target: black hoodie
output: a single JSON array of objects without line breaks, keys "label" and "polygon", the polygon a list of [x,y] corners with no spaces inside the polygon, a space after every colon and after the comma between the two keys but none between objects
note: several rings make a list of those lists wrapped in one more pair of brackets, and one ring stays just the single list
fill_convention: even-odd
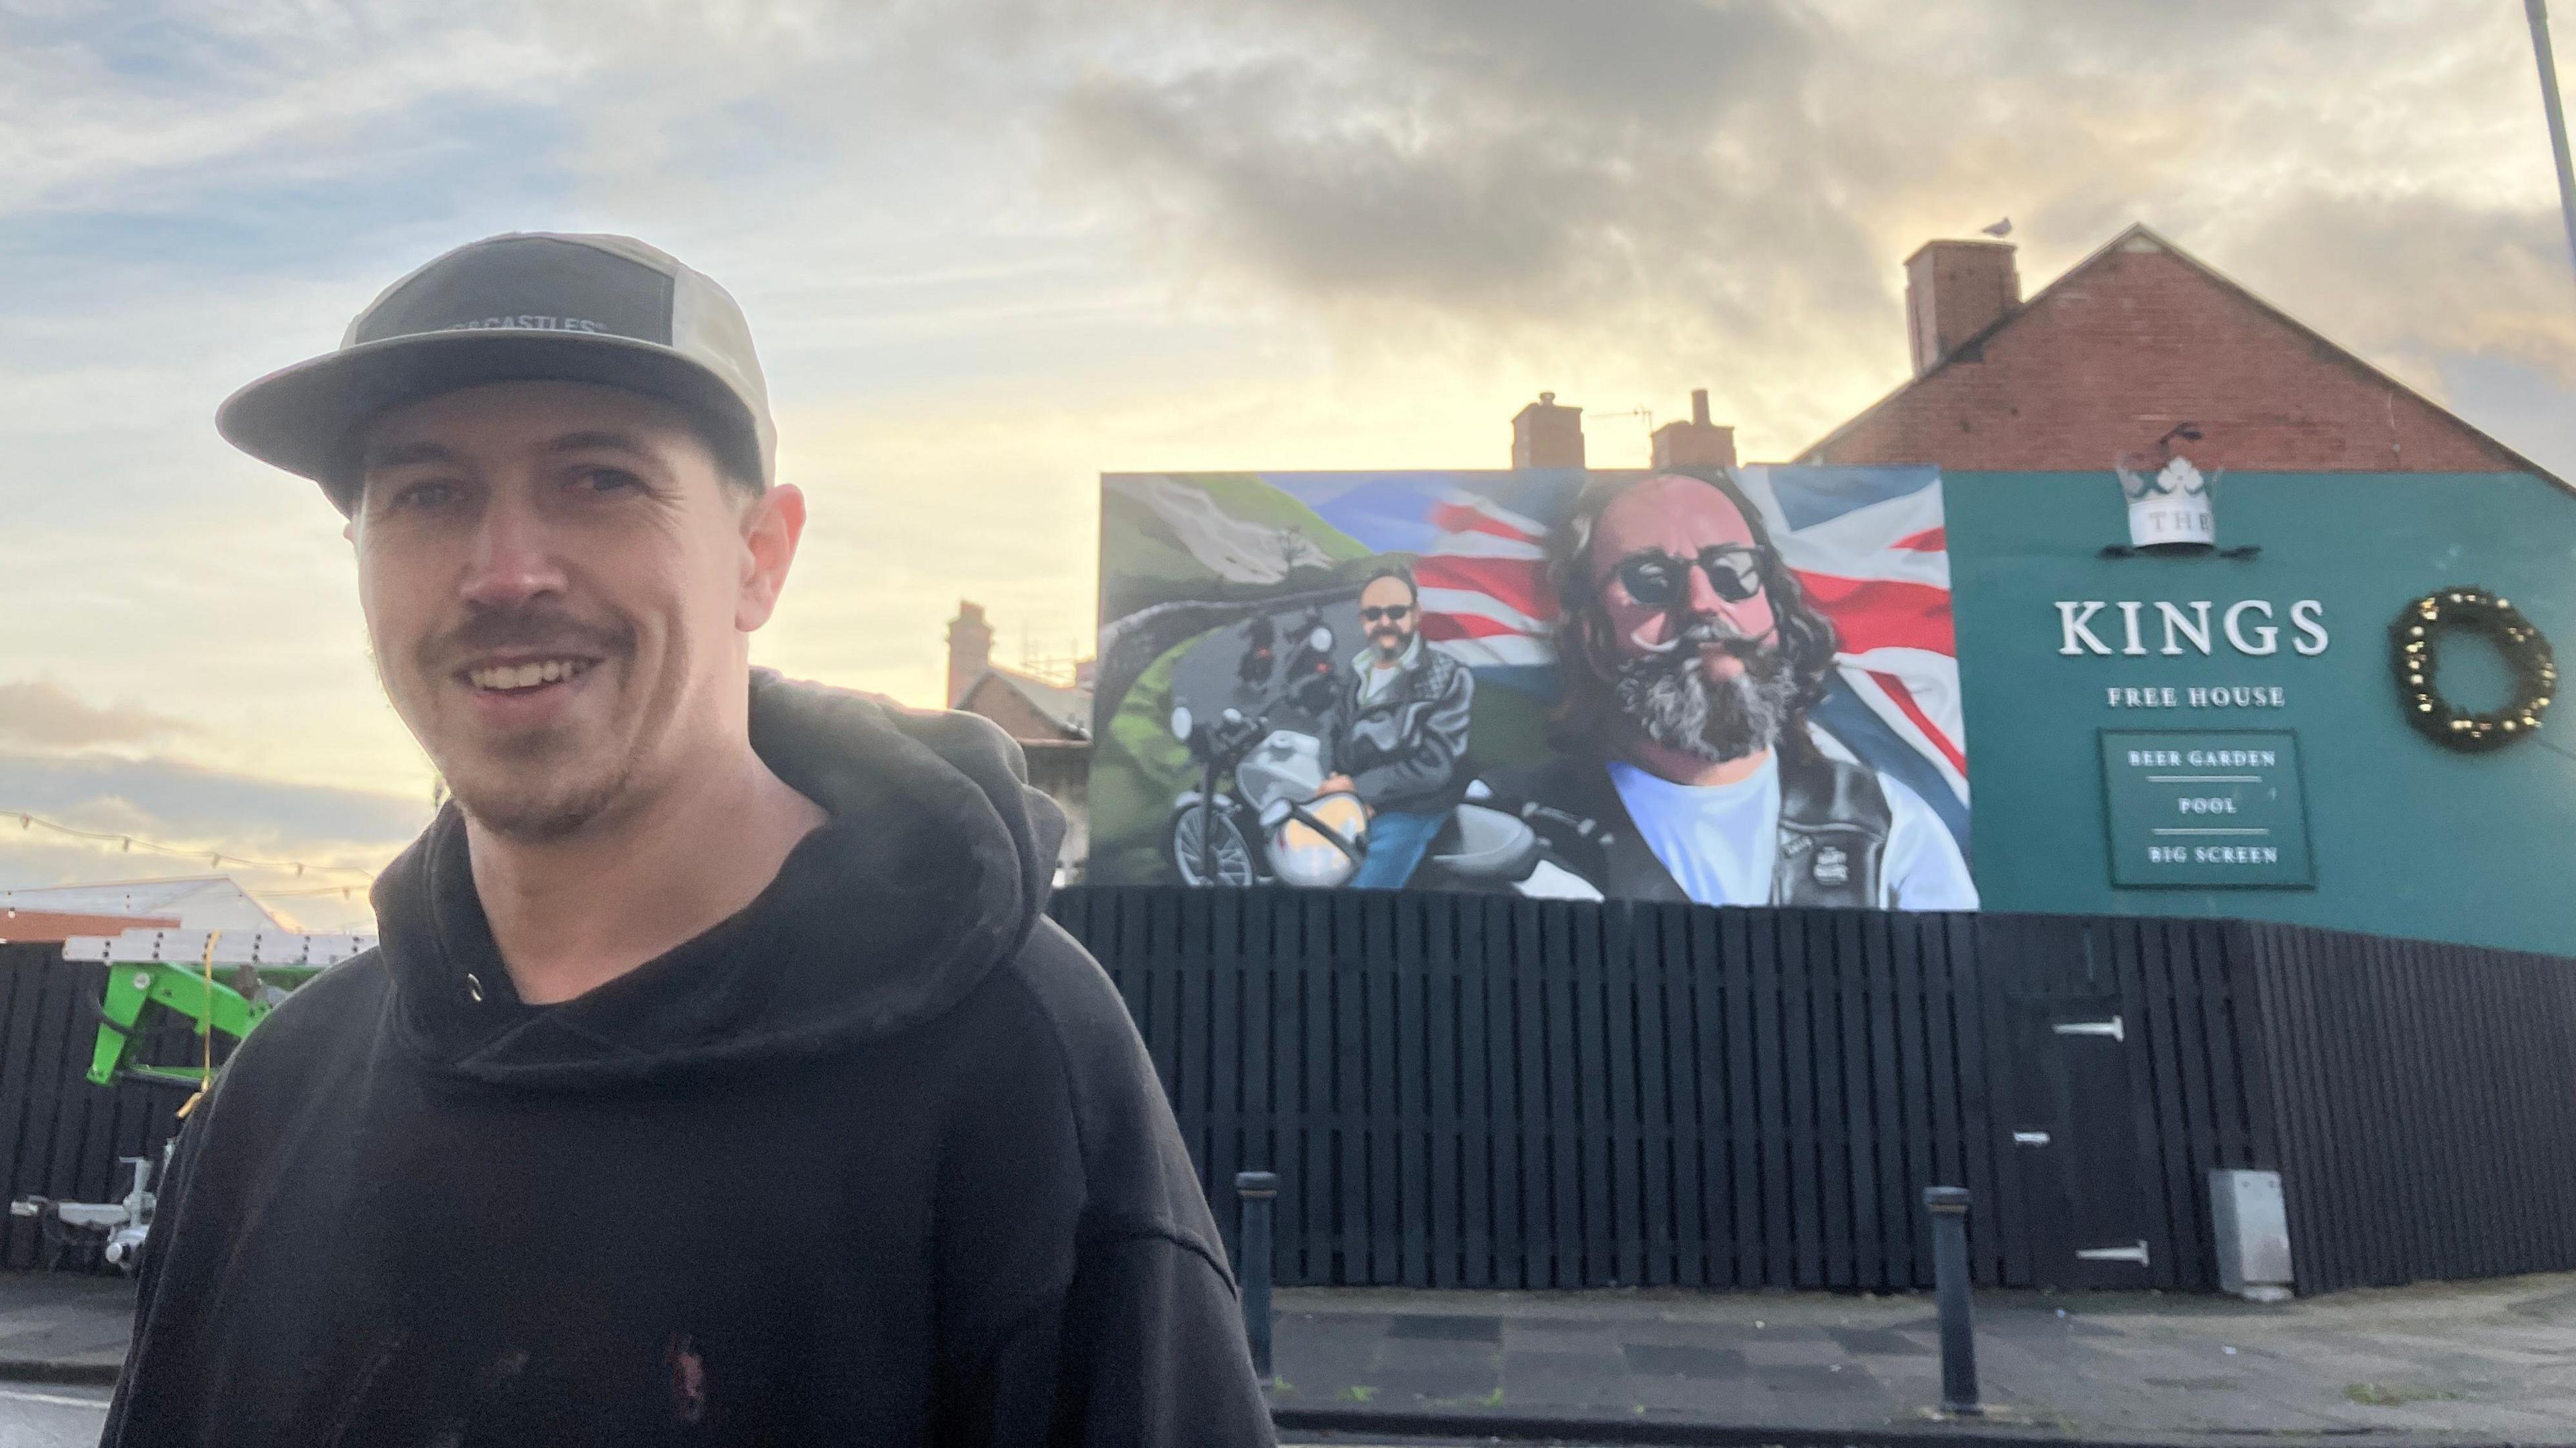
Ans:
[{"label": "black hoodie", "polygon": [[473,887],[461,820],[451,807],[376,885],[382,945],[300,988],[244,1042],[185,1131],[147,1255],[134,1342],[104,1439],[110,1445],[834,1444],[1258,1444],[1273,1437],[1248,1361],[1234,1285],[1204,1197],[1136,1030],[1101,968],[1041,912],[1062,822],[1001,732],[971,715],[916,714],[762,674],[752,684],[751,740],[771,769],[830,813],[752,906],[677,949],[568,1003],[534,1008],[516,1000]]}]

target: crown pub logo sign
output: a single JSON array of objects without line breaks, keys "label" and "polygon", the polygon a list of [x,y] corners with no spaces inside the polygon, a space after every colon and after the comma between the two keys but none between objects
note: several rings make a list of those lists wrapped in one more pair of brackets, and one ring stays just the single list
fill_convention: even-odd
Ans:
[{"label": "crown pub logo sign", "polygon": [[2198,429],[2184,423],[2159,440],[2156,455],[2123,454],[2113,461],[2127,507],[2131,547],[2138,549],[2175,552],[2204,550],[2215,546],[2214,490],[2223,469],[2205,476],[2188,458],[2170,450],[2176,436],[2198,441],[2201,435]]}]

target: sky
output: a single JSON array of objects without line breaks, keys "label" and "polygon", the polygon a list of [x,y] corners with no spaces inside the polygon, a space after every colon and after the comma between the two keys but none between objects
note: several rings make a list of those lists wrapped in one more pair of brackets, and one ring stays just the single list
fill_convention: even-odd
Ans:
[{"label": "sky", "polygon": [[432,775],[374,682],[340,520],[311,486],[230,452],[210,416],[233,387],[323,349],[382,286],[444,248],[502,230],[599,230],[641,235],[724,282],[751,317],[779,415],[781,476],[808,491],[813,517],[786,601],[754,657],[794,674],[937,703],[943,625],[962,597],[987,605],[1006,661],[1076,651],[1093,630],[1097,474],[1130,469],[1500,467],[1512,414],[1543,388],[1587,409],[1595,465],[1641,464],[1648,419],[1672,420],[1703,385],[1749,461],[1788,456],[1906,378],[1902,258],[2009,215],[2028,292],[2139,220],[2553,470],[2576,477],[2576,298],[2522,6],[2510,0],[1954,0],[890,0],[886,3],[204,0],[99,5],[0,0],[0,823],[0,887],[204,872],[208,862],[20,828],[18,813],[191,851],[306,862],[306,872],[225,866],[312,929],[365,925],[364,880],[427,820]]}]

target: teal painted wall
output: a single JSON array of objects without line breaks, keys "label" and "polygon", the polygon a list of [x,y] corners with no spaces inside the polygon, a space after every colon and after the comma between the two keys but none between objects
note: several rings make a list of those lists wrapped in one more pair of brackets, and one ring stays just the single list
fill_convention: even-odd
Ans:
[{"label": "teal painted wall", "polygon": [[[2576,956],[2576,705],[2559,704],[2541,735],[2480,757],[2439,749],[2405,725],[2386,661],[2386,626],[2413,599],[2447,585],[2482,584],[2515,602],[2576,670],[2576,498],[2532,475],[2227,474],[2216,495],[2220,547],[2260,544],[2258,559],[2100,557],[2102,545],[2127,541],[2124,504],[2109,474],[1944,474],[1972,798],[1974,872],[1986,909],[2259,918]],[[2295,729],[2304,758],[2314,889],[2121,889],[2110,885],[2097,731],[2104,729]],[[2245,597],[2271,601],[2281,633],[2278,654],[2246,658],[2215,637],[2211,656],[2064,657],[2057,600],[2143,600],[2147,648],[2164,645],[2153,601],[2212,601],[2214,617]],[[2110,708],[2107,687],[2280,686],[2281,708]],[[2475,708],[2500,703],[2505,675],[2490,649],[2450,633],[2440,683],[2451,698]],[[2290,605],[2301,598],[2321,601],[2329,646],[2314,658],[2293,653]],[[2113,649],[2127,643],[2117,609],[2104,609],[2091,626]]]}]

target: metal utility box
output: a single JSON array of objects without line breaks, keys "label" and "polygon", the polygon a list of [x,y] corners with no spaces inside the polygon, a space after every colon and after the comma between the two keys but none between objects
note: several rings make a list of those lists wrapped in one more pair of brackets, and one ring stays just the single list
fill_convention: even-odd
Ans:
[{"label": "metal utility box", "polygon": [[2213,1227],[2220,1285],[2226,1291],[2258,1301],[2278,1301],[2287,1298],[2295,1281],[2281,1176],[2273,1170],[2213,1169],[2209,1175]]}]

